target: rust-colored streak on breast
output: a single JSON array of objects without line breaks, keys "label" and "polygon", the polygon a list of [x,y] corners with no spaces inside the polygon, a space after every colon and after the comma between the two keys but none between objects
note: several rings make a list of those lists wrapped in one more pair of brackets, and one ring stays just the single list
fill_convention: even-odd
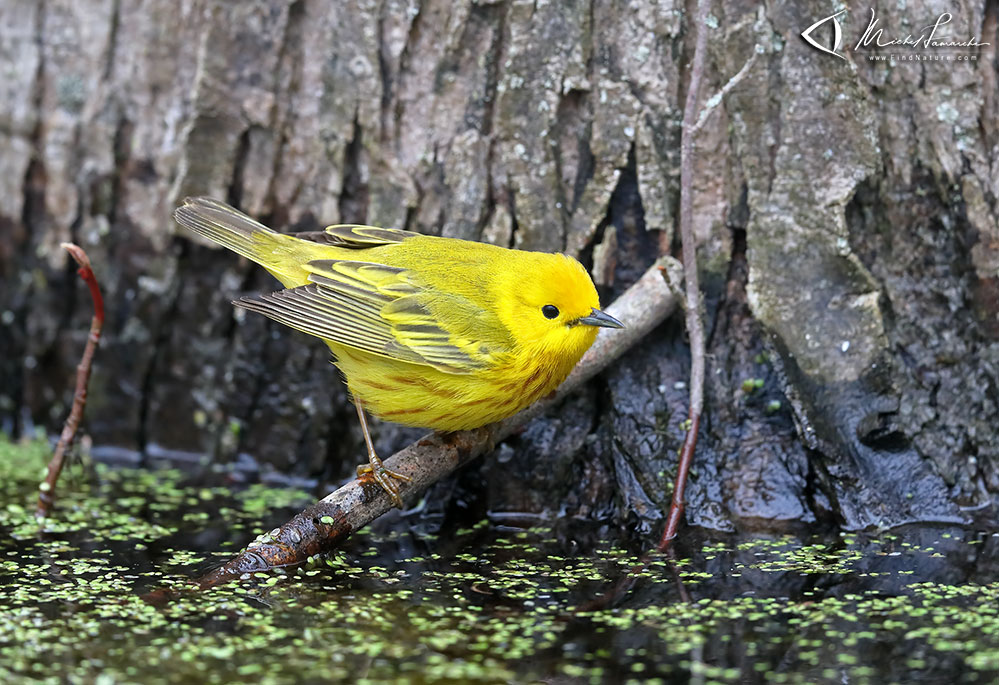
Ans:
[{"label": "rust-colored streak on breast", "polygon": [[450,422],[456,419],[461,417],[461,412],[457,413],[445,413],[437,416],[433,418],[433,425],[438,425]]},{"label": "rust-colored streak on breast", "polygon": [[525,388],[531,386],[540,376],[542,372],[542,368],[538,366],[534,371],[530,377],[526,380],[524,384]]},{"label": "rust-colored streak on breast", "polygon": [[360,381],[361,384],[373,389],[391,392],[397,391],[398,387],[393,386],[380,382],[368,379],[364,379]]},{"label": "rust-colored streak on breast", "polygon": [[379,416],[385,417],[417,414],[425,411],[424,407],[399,409],[383,411],[379,412]]},{"label": "rust-colored streak on breast", "polygon": [[455,400],[459,395],[459,393],[451,389],[441,387],[422,377],[418,377],[413,380],[414,382],[427,392],[438,397],[450,400]]},{"label": "rust-colored streak on breast", "polygon": [[533,390],[535,390],[534,385],[541,375],[542,369],[539,365],[534,371],[522,384],[521,390],[524,394],[531,395]]},{"label": "rust-colored streak on breast", "polygon": [[525,383],[523,388],[524,406],[531,404],[539,398],[555,387],[552,368],[539,366],[532,375]]},{"label": "rust-colored streak on breast", "polygon": [[515,393],[522,389],[522,384],[518,381],[512,381],[514,382],[505,383],[499,386],[498,385],[498,390],[503,393],[507,395]]},{"label": "rust-colored streak on breast", "polygon": [[[485,397],[479,399],[462,402],[460,406],[466,407],[470,407],[479,405],[484,404],[493,403],[497,403],[497,399],[493,397]],[[506,400],[502,400],[502,404],[506,404]]]}]

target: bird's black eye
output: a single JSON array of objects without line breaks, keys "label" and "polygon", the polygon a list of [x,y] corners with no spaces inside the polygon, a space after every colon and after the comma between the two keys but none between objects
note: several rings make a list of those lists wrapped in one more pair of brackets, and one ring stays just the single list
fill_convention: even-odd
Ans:
[{"label": "bird's black eye", "polygon": [[549,304],[542,307],[542,312],[544,316],[548,319],[556,319],[559,315],[559,310],[554,306]]}]

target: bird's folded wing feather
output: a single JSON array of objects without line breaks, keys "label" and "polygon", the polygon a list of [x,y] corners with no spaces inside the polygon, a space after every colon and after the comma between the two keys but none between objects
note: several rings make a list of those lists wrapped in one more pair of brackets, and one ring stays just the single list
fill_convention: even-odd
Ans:
[{"label": "bird's folded wing feather", "polygon": [[447,373],[464,374],[487,368],[499,362],[509,349],[510,342],[504,328],[495,315],[464,297],[425,286],[412,271],[374,263],[340,260],[319,260],[308,263],[309,284],[266,295],[240,299],[234,304],[260,313],[298,330],[347,346],[397,360],[430,366]]},{"label": "bird's folded wing feather", "polygon": [[322,231],[314,231],[295,233],[295,237],[319,243],[343,248],[360,249],[389,244],[398,243],[420,234],[400,229],[386,228],[349,224],[328,226]]}]

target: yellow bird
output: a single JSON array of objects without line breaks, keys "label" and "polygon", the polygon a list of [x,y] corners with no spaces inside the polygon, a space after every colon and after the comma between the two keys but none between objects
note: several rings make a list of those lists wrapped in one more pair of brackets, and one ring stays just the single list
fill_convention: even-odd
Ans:
[{"label": "yellow bird", "polygon": [[372,446],[364,409],[387,421],[445,431],[472,429],[511,416],[557,388],[595,340],[598,327],[623,328],[623,324],[599,310],[598,294],[583,265],[569,256],[516,250],[463,240],[429,236],[402,230],[353,225],[333,225],[318,233],[291,235],[277,233],[228,205],[208,198],[187,198],[174,217],[183,226],[263,266],[285,286],[286,290],[237,300],[234,304],[326,341],[345,379],[359,415],[370,464],[358,467],[358,476],[368,472],[401,509],[402,502],[396,480],[409,479],[384,467]]}]

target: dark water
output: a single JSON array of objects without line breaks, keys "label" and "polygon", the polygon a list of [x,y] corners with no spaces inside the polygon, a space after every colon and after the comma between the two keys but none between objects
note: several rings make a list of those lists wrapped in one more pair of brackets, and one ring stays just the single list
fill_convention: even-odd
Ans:
[{"label": "dark water", "polygon": [[[188,580],[213,567],[312,500],[308,493],[257,486],[232,488],[219,476],[99,468],[94,475],[81,468],[70,471],[56,514],[41,530],[30,513],[45,448],[0,445],[0,481],[5,495],[0,520],[0,680],[67,682],[498,682],[897,683],[920,682],[994,682],[999,675],[999,533],[974,529],[918,527],[868,535],[789,536],[785,535],[720,536],[688,530],[678,542],[676,562],[609,539],[615,529],[578,521],[512,523],[505,515],[433,535],[425,534],[400,515],[354,537],[342,551],[305,568],[265,574],[204,592],[193,591]],[[174,600],[152,602],[147,592],[172,587]]]}]

